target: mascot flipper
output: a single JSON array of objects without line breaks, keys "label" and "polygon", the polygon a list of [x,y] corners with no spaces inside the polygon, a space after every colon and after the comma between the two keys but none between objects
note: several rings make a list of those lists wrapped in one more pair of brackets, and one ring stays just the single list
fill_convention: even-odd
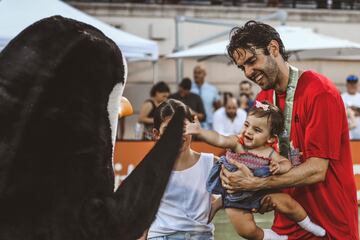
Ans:
[{"label": "mascot flipper", "polygon": [[118,105],[126,80],[126,63],[116,44],[95,28],[89,25],[58,16],[54,16],[35,23],[24,30],[0,53],[0,239],[9,240],[132,240],[140,237],[144,230],[149,227],[154,218],[171,172],[172,167],[182,143],[182,137],[184,113],[180,111],[176,113],[162,138],[121,186],[114,193],[114,178],[112,161]]}]

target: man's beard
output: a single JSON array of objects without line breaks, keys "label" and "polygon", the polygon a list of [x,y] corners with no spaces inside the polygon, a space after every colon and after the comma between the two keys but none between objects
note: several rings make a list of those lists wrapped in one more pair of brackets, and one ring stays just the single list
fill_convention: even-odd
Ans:
[{"label": "man's beard", "polygon": [[236,111],[235,113],[230,113],[226,112],[227,117],[231,119],[231,120],[235,119],[236,115]]},{"label": "man's beard", "polygon": [[261,87],[262,91],[263,90],[275,89],[276,83],[276,77],[278,74],[279,70],[277,64],[274,60],[269,57],[267,57],[266,60],[266,67],[262,70],[260,70],[264,76],[262,77],[266,79],[266,80],[265,84],[261,86],[260,85],[255,82],[257,81],[251,80]]}]

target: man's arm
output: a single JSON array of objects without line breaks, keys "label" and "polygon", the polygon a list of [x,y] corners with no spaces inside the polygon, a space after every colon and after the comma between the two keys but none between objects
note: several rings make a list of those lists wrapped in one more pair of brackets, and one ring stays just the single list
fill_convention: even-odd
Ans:
[{"label": "man's arm", "polygon": [[229,172],[223,167],[220,175],[222,182],[222,184],[228,191],[230,193],[242,190],[255,191],[263,189],[270,189],[279,188],[294,187],[308,185],[324,181],[328,167],[328,160],[326,159],[311,157],[301,164],[293,168],[285,174],[279,175],[274,175],[264,178],[254,177],[249,169],[244,165],[235,161],[229,160],[232,164],[236,165],[239,169],[235,172]]}]

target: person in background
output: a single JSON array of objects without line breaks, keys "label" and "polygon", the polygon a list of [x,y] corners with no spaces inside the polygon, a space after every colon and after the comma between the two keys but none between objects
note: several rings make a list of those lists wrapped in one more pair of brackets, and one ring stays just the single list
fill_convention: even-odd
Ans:
[{"label": "person in background", "polygon": [[252,100],[249,97],[249,95],[245,93],[240,93],[239,98],[239,108],[243,109],[246,112],[248,112],[250,108],[249,103]]},{"label": "person in background", "polygon": [[217,88],[213,85],[205,81],[206,71],[204,67],[200,65],[197,65],[194,69],[193,73],[194,75],[194,84],[192,84],[191,92],[192,92],[199,95],[202,99],[205,110],[206,116],[206,121],[202,123],[202,127],[206,129],[212,129],[213,119],[213,112],[222,105],[221,104],[221,103],[219,94]]},{"label": "person in background", "polygon": [[[190,148],[192,138],[191,135],[184,135],[183,140],[183,146],[179,151],[179,155],[176,161],[167,187],[163,196],[155,219],[147,233],[147,239],[156,240],[183,240],[187,239],[198,240],[214,240],[214,225],[208,222],[211,209],[212,196],[206,189],[206,181],[214,162],[219,159],[210,153],[199,153]],[[182,109],[185,113],[185,123],[193,121],[193,118],[187,106],[178,100],[170,99],[161,104],[156,110],[154,114],[154,125],[153,134],[156,141],[160,139],[172,117],[177,109]]]},{"label": "person in background", "polygon": [[[278,32],[271,26],[260,22],[248,21],[244,26],[233,28],[230,34],[230,42],[227,48],[228,53],[238,68],[244,72],[246,77],[260,86],[262,90],[257,97],[258,101],[267,101],[277,106],[284,112],[285,130],[279,137],[279,146],[281,155],[289,159],[295,167],[291,168],[288,172],[281,175],[272,175],[266,178],[255,177],[247,167],[234,161],[229,161],[238,167],[238,171],[230,172],[223,168],[221,174],[222,186],[229,192],[242,191],[257,191],[263,189],[280,189],[291,196],[302,205],[313,221],[324,228],[327,233],[323,239],[359,239],[358,224],[358,211],[356,189],[350,147],[347,119],[343,101],[337,89],[330,79],[316,72],[308,70],[304,71],[298,69],[287,62],[288,57],[283,43]],[[288,235],[290,239],[320,239],[304,230],[294,221],[281,214],[276,214],[272,228],[278,235]],[[262,212],[274,209],[269,199],[265,199],[258,211]]]},{"label": "person in background", "polygon": [[358,77],[354,75],[349,75],[346,79],[346,92],[342,93],[341,96],[344,102],[348,117],[349,125],[349,131],[350,139],[360,139],[360,94],[358,91]]},{"label": "person in background", "polygon": [[254,93],[252,88],[252,84],[251,82],[247,80],[244,80],[240,82],[239,87],[239,96],[240,98],[242,94],[246,94],[248,97],[248,101],[247,106],[248,104],[248,109],[252,107],[254,103]]},{"label": "person in background", "polygon": [[192,84],[191,80],[188,78],[183,78],[178,87],[178,92],[175,93],[170,95],[169,98],[178,100],[182,102],[189,107],[191,112],[193,116],[197,116],[198,120],[201,122],[205,121],[206,117],[206,115],[202,100],[200,96],[191,92],[190,92]]},{"label": "person in background", "polygon": [[236,98],[232,97],[228,97],[225,102],[224,107],[222,107],[215,111],[213,117],[214,122],[213,123],[213,130],[219,133],[219,134],[227,136],[232,135],[238,135],[240,132],[242,128],[246,118],[247,114],[243,109],[239,108],[238,109],[238,104]]},{"label": "person in background", "polygon": [[143,130],[142,139],[145,140],[152,140],[152,136],[153,136],[152,132],[154,120],[153,118],[156,107],[160,105],[163,101],[167,100],[170,94],[170,90],[167,84],[166,83],[161,81],[152,86],[152,87],[150,91],[150,98],[144,101],[144,102],[141,107],[138,119],[138,123],[143,124]]}]

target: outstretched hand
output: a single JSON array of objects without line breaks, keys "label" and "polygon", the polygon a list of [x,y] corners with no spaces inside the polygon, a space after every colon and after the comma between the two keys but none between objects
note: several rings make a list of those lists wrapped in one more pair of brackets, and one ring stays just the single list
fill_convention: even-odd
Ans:
[{"label": "outstretched hand", "polygon": [[185,127],[185,135],[196,135],[200,133],[201,129],[201,125],[197,117],[198,116],[194,116],[194,122],[186,122]]}]

